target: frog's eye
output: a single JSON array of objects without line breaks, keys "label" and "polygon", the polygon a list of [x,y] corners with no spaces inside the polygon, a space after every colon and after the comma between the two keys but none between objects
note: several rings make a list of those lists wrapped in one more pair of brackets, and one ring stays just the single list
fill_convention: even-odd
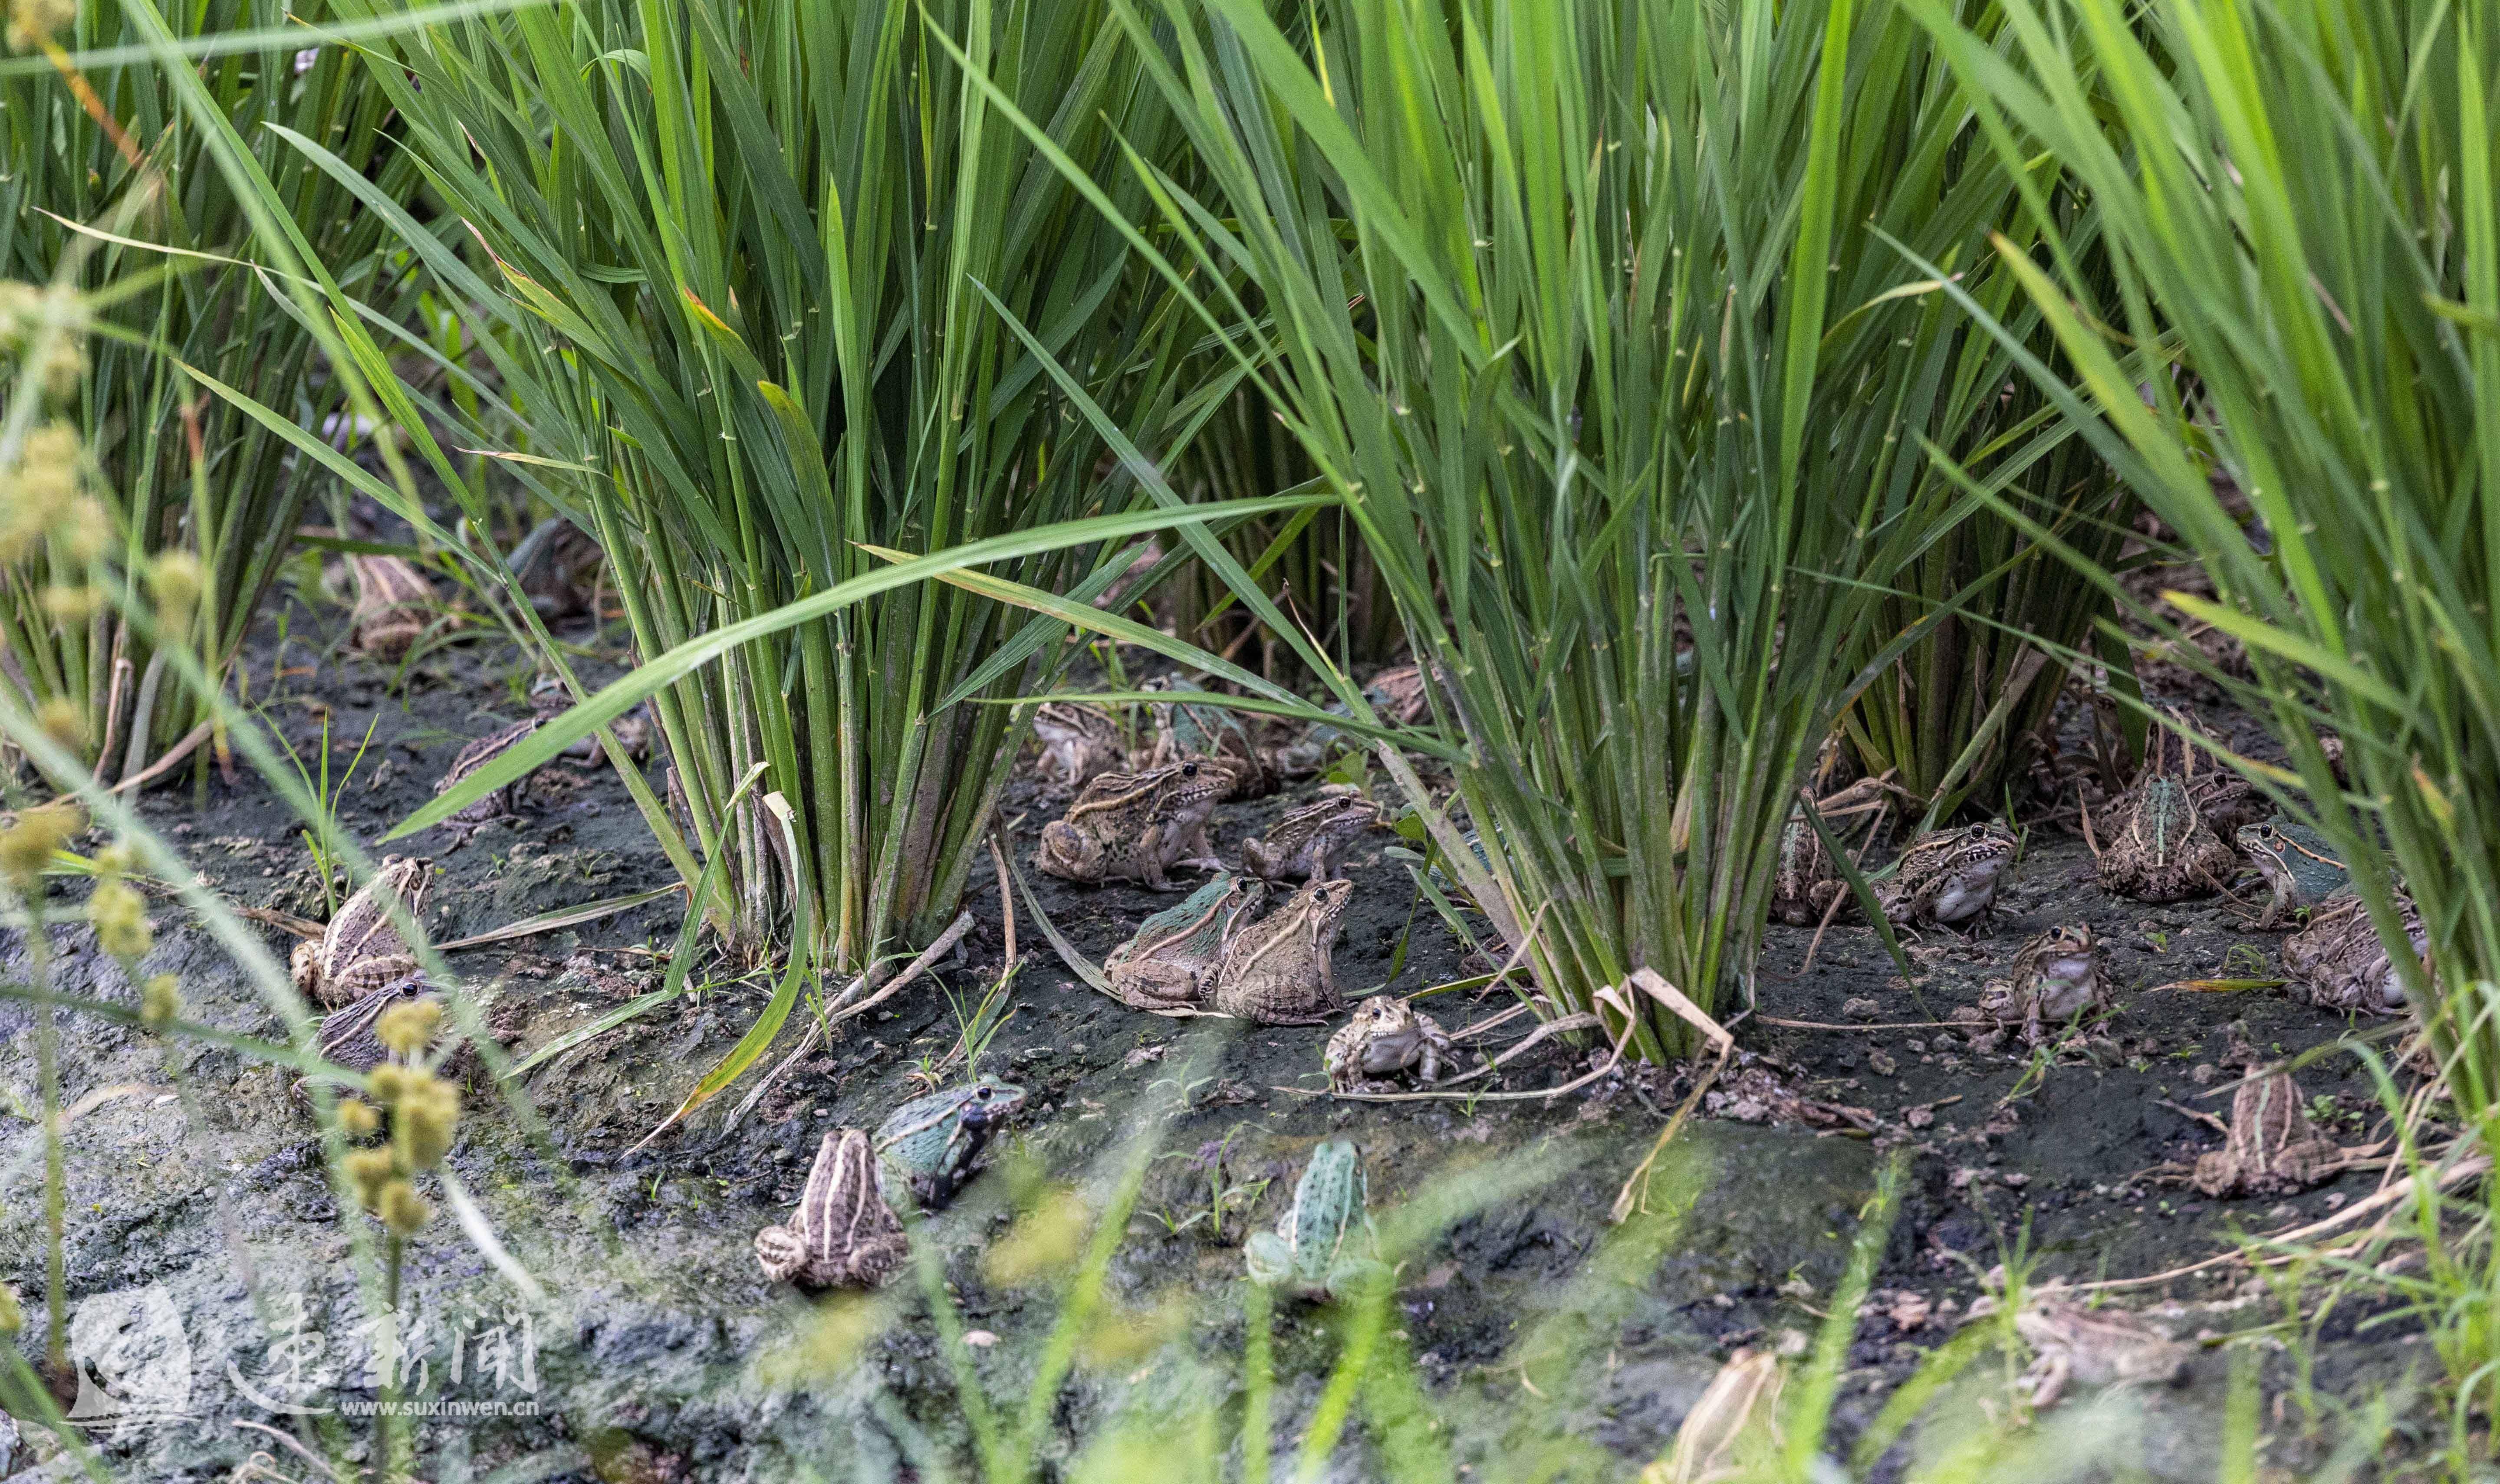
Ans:
[{"label": "frog's eye", "polygon": [[972,1093],[975,1100],[985,1102],[991,1099],[993,1095],[993,1089],[985,1083],[976,1087]]}]

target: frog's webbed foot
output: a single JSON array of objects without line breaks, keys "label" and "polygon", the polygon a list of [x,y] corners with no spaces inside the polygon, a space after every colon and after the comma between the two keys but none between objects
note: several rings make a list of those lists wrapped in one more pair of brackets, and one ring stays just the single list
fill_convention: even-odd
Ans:
[{"label": "frog's webbed foot", "polygon": [[1370,1258],[1340,1256],[1330,1268],[1326,1282],[1328,1297],[1332,1300],[1351,1299],[1364,1295],[1374,1283],[1385,1283],[1392,1274],[1385,1264]]},{"label": "frog's webbed foot", "polygon": [[1293,1253],[1289,1244],[1273,1232],[1263,1231],[1252,1234],[1243,1244],[1243,1256],[1247,1276],[1255,1283],[1269,1287],[1282,1283],[1293,1272]]},{"label": "frog's webbed foot", "polygon": [[2043,1355],[2024,1375],[2021,1384],[2033,1410],[2045,1409],[2055,1404],[2059,1399],[2071,1373],[2071,1361],[2061,1355]]}]

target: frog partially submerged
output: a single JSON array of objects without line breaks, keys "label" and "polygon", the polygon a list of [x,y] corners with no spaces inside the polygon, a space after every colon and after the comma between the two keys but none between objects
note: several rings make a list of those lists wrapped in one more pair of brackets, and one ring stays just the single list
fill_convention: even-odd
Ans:
[{"label": "frog partially submerged", "polygon": [[1988,822],[1961,828],[1931,831],[1917,838],[1901,855],[1891,875],[1874,887],[1877,905],[1895,927],[1913,924],[1954,926],[1981,921],[1992,908],[1997,887],[2012,862],[2017,847],[2016,837],[2002,825]]},{"label": "frog partially submerged", "polygon": [[794,1281],[806,1287],[873,1287],[880,1283],[907,1258],[908,1242],[902,1224],[879,1191],[872,1142],[863,1130],[844,1128],[825,1133],[804,1190],[788,1223],[766,1226],[754,1239],[755,1251],[767,1275],[774,1281]]},{"label": "frog partially submerged", "polygon": [[1352,842],[1380,825],[1382,810],[1361,797],[1349,794],[1327,797],[1289,812],[1264,835],[1243,842],[1242,852],[1244,870],[1266,879],[1326,879],[1337,875],[1336,866]]},{"label": "frog partially submerged", "polygon": [[1042,749],[1039,770],[1044,779],[1070,789],[1080,788],[1099,774],[1124,765],[1127,752],[1118,723],[1100,706],[1074,701],[1042,702],[1034,716],[1034,732]]},{"label": "frog partially submerged", "polygon": [[1332,947],[1353,889],[1350,881],[1311,881],[1266,919],[1237,929],[1219,965],[1214,989],[1215,1008],[1222,1014],[1268,1025],[1323,1023],[1344,1006],[1334,981]]},{"label": "frog partially submerged", "polygon": [[411,919],[421,910],[429,881],[427,860],[388,855],[372,878],[343,903],[320,938],[297,944],[290,964],[295,988],[325,1006],[345,1005],[417,971],[418,961],[391,919],[392,905],[403,906]]},{"label": "frog partially submerged", "polygon": [[[2391,1016],[2406,1010],[2405,984],[2395,962],[2383,945],[2362,900],[2348,887],[2326,900],[2310,917],[2306,925],[2283,943],[2282,959],[2286,975],[2302,986],[2310,1003],[2333,1012]],[[2427,951],[2428,935],[2412,901],[2400,900],[2402,925],[2418,960]]]},{"label": "frog partially submerged", "polygon": [[1386,1269],[1368,1251],[1373,1246],[1366,1210],[1367,1189],[1356,1146],[1348,1141],[1329,1141],[1317,1146],[1296,1189],[1294,1204],[1274,1231],[1252,1234],[1243,1246],[1245,1268],[1250,1280],[1299,1298],[1324,1303],[1354,1290]]},{"label": "frog partially submerged", "polygon": [[1027,1099],[1024,1087],[983,1079],[915,1099],[895,1110],[878,1127],[872,1139],[880,1189],[889,1204],[932,1210],[946,1204],[968,1178],[983,1148]]},{"label": "frog partially submerged", "polygon": [[2223,1147],[2199,1156],[2191,1177],[2197,1188],[2210,1198],[2295,1194],[2330,1177],[2340,1166],[2345,1150],[2307,1119],[2298,1084],[2286,1070],[2260,1074],[2253,1065],[2248,1079],[2235,1091]]},{"label": "frog partially submerged", "polygon": [[2350,884],[2350,871],[2315,835],[2281,822],[2269,821],[2243,825],[2236,833],[2235,843],[2267,885],[2271,895],[2255,925],[2264,930],[2314,910]]},{"label": "frog partially submerged", "polygon": [[1135,772],[1102,774],[1080,791],[1063,818],[1044,826],[1036,861],[1043,871],[1072,881],[1140,880],[1155,889],[1169,889],[1166,872],[1177,863],[1220,870],[1205,829],[1217,798],[1232,784],[1229,774],[1193,759]]},{"label": "frog partially submerged", "polygon": [[2016,957],[2009,982],[1986,989],[1978,1004],[1978,1017],[1993,1021],[2001,1029],[2018,1030],[2027,1046],[2047,1045],[2056,1031],[2082,1016],[2107,1011],[2111,1004],[2110,985],[2100,964],[2095,940],[2088,924],[2054,927],[2028,943]]},{"label": "frog partially submerged", "polygon": [[1431,1016],[1416,1010],[1408,1000],[1395,994],[1376,994],[1359,1003],[1349,1023],[1332,1034],[1323,1052],[1323,1065],[1332,1092],[1379,1092],[1395,1088],[1397,1076],[1411,1073],[1417,1081],[1428,1084],[1439,1081],[1443,1059],[1454,1054],[1450,1037]]},{"label": "frog partially submerged", "polygon": [[1238,924],[1246,920],[1266,891],[1264,884],[1221,873],[1181,903],[1146,918],[1132,940],[1111,951],[1103,965],[1112,994],[1133,1008],[1155,1011],[1196,1007],[1206,1003],[1224,949]]},{"label": "frog partially submerged", "polygon": [[2036,1409],[2054,1405],[2070,1383],[2098,1387],[2114,1385],[2182,1384],[2193,1347],[2168,1338],[2132,1313],[2113,1308],[2090,1308],[2055,1297],[2034,1298],[2016,1315],[2016,1330],[2036,1353],[2037,1360],[2024,1378],[2030,1402]]}]

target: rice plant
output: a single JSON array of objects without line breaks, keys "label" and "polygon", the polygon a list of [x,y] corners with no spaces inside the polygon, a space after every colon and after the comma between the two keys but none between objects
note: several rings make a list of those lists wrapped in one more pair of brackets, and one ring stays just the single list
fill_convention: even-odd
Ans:
[{"label": "rice plant", "polygon": [[[1060,522],[1139,499],[1124,476],[1098,482],[1099,437],[1067,408],[1042,361],[1067,369],[1149,449],[1175,444],[1221,401],[1230,372],[1207,362],[1197,324],[1168,309],[1122,239],[970,77],[1045,121],[1051,154],[1140,208],[1144,188],[1114,166],[1124,148],[1159,161],[1179,139],[1101,5],[723,5],[687,0],[470,16],[403,39],[375,56],[375,73],[405,117],[407,146],[492,261],[492,287],[446,252],[431,259],[447,285],[513,334],[476,337],[526,426],[530,477],[616,555],[635,644],[648,658],[873,571],[888,560]],[[902,941],[925,941],[949,919],[1021,733],[1010,707],[936,704],[969,681],[973,700],[1046,691],[1060,631],[956,588],[909,587],[753,641],[657,696],[681,808],[705,853],[728,852],[733,936],[751,947],[795,937],[856,971]],[[1135,553],[1043,546],[1003,566],[999,575],[1053,592],[1100,593]],[[739,811],[727,803],[759,765],[765,781]],[[399,229],[422,247],[425,231],[402,210]]]},{"label": "rice plant", "polygon": [[[1307,33],[1289,33],[1245,0],[1115,9],[1190,134],[1204,185],[1157,178],[1170,278],[1195,283],[1208,323],[1237,337],[1278,414],[1347,505],[1434,686],[1435,714],[1464,739],[1458,792],[1492,852],[1492,907],[1557,1007],[1577,1011],[1637,965],[1656,968],[1706,1008],[1750,975],[1787,811],[1807,756],[1828,728],[1883,594],[1966,509],[1918,453],[1920,436],[1950,435],[2003,386],[2003,352],[1976,343],[1876,230],[1917,242],[1957,273],[1981,268],[1987,234],[2017,216],[2015,175],[1963,148],[1968,112],[1906,16],[1891,8],[1470,3],[1351,0],[1313,7]],[[1645,1055],[1679,1050],[1686,1028],[1667,1018],[1637,1027]]]},{"label": "rice plant", "polygon": [[[197,595],[177,642],[220,680],[291,544],[301,509],[322,479],[275,431],[202,387],[203,374],[264,402],[312,434],[345,440],[347,396],[317,354],[317,336],[266,269],[287,270],[255,245],[253,219],[235,184],[209,160],[209,127],[182,100],[192,81],[259,163],[302,253],[325,264],[343,290],[388,321],[406,285],[402,267],[381,253],[382,224],[283,143],[273,125],[328,141],[382,189],[413,195],[419,175],[379,130],[389,103],[343,48],[312,48],[289,20],[323,22],[330,11],[259,0],[213,0],[178,9],[164,41],[198,53],[196,78],[180,84],[145,56],[156,34],[119,4],[83,7],[56,36],[18,38],[36,51],[0,72],[0,272],[13,280],[8,339],[22,352],[44,342],[49,405],[86,443],[76,459],[59,460],[60,436],[38,437],[11,491],[16,515],[35,524],[56,503],[92,509],[80,541],[26,551],[0,570],[0,671],[108,779],[130,779],[205,734],[201,700],[172,681],[159,649],[102,601],[91,579],[100,561],[138,577],[167,556],[166,580]],[[44,415],[36,401],[17,400],[13,420]],[[79,55],[118,48],[117,58],[83,67]]]},{"label": "rice plant", "polygon": [[[2212,576],[2218,598],[2173,600],[2246,644],[2255,683],[2241,690],[2288,751],[2292,768],[2253,770],[2336,845],[2441,1052],[2459,1107],[2476,1114],[2500,1098],[2500,1029],[2492,1019],[2500,959],[2500,912],[2488,870],[2500,839],[2500,640],[2493,597],[2500,576],[2500,238],[2489,121],[2495,54],[2490,17],[2472,6],[2331,4],[2279,10],[2197,0],[2142,14],[2100,0],[2012,0],[2003,38],[1984,39],[1929,0],[1912,5],[1970,85],[2001,159],[2052,158],[2096,205],[2114,283],[2104,292],[2080,272],[2057,223],[2035,211],[2045,255],[2006,253],[2073,365],[2072,380],[2026,357],[2034,382],[2071,407],[2097,447]],[[2426,965],[2407,943],[2407,895],[2427,937]],[[2253,522],[2216,491],[2215,474],[2245,492]],[[2326,727],[2342,737],[2344,780],[2320,741]]]}]

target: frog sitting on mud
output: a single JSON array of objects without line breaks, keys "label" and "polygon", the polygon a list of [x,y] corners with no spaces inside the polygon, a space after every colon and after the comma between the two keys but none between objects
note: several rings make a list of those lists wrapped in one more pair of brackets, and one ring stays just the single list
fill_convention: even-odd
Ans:
[{"label": "frog sitting on mud", "polygon": [[1146,918],[1131,940],[1112,951],[1103,965],[1111,994],[1133,1008],[1156,1012],[1201,1007],[1210,998],[1216,969],[1238,925],[1247,920],[1266,892],[1265,884],[1221,872],[1183,902]]},{"label": "frog sitting on mud", "polygon": [[1073,882],[1098,883],[1113,880],[1137,880],[1156,889],[1170,889],[1166,872],[1179,864],[1220,870],[1205,829],[1218,797],[1233,784],[1231,774],[1193,759],[1135,772],[1105,773],[1094,779],[1078,794],[1063,818],[1044,826],[1036,863],[1045,872]]},{"label": "frog sitting on mud", "polygon": [[1397,1076],[1410,1072],[1417,1081],[1427,1084],[1440,1081],[1442,1060],[1454,1054],[1451,1037],[1432,1017],[1417,1010],[1404,997],[1384,993],[1362,1000],[1348,1023],[1332,1034],[1323,1053],[1323,1067],[1332,1091],[1373,1093],[1394,1089]]},{"label": "frog sitting on mud", "polygon": [[1932,831],[1919,837],[1903,852],[1890,877],[1874,887],[1878,907],[1892,925],[1976,926],[1992,910],[1996,891],[2015,855],[2018,841],[2009,829],[1990,822],[1960,828]]},{"label": "frog sitting on mud", "polygon": [[2112,1006],[2111,986],[2099,961],[2096,942],[2088,924],[2054,927],[2025,945],[2014,961],[2009,981],[1985,989],[1977,1005],[1957,1010],[1951,1018],[2019,1033],[2028,1047],[2047,1045],[2057,1031],[2079,1016],[2107,1012]]},{"label": "frog sitting on mud", "polygon": [[1266,919],[1235,930],[1217,970],[1213,992],[1215,1007],[1221,1014],[1268,1025],[1321,1024],[1344,1007],[1334,978],[1332,948],[1354,888],[1349,881],[1311,881]]},{"label": "frog sitting on mud", "polygon": [[983,1080],[908,1102],[890,1114],[872,1136],[856,1128],[828,1131],[821,1142],[807,1182],[791,1221],[763,1228],[754,1245],[768,1278],[813,1287],[873,1287],[901,1266],[908,1249],[899,1211],[941,1208],[963,1184],[989,1140],[1026,1101],[1023,1087]]},{"label": "frog sitting on mud", "polygon": [[1253,1234],[1243,1245],[1244,1266],[1252,1282],[1321,1304],[1348,1294],[1387,1270],[1369,1251],[1373,1244],[1366,1210],[1367,1187],[1355,1145],[1345,1141],[1329,1141],[1317,1146],[1296,1189],[1294,1204],[1274,1231]]}]

